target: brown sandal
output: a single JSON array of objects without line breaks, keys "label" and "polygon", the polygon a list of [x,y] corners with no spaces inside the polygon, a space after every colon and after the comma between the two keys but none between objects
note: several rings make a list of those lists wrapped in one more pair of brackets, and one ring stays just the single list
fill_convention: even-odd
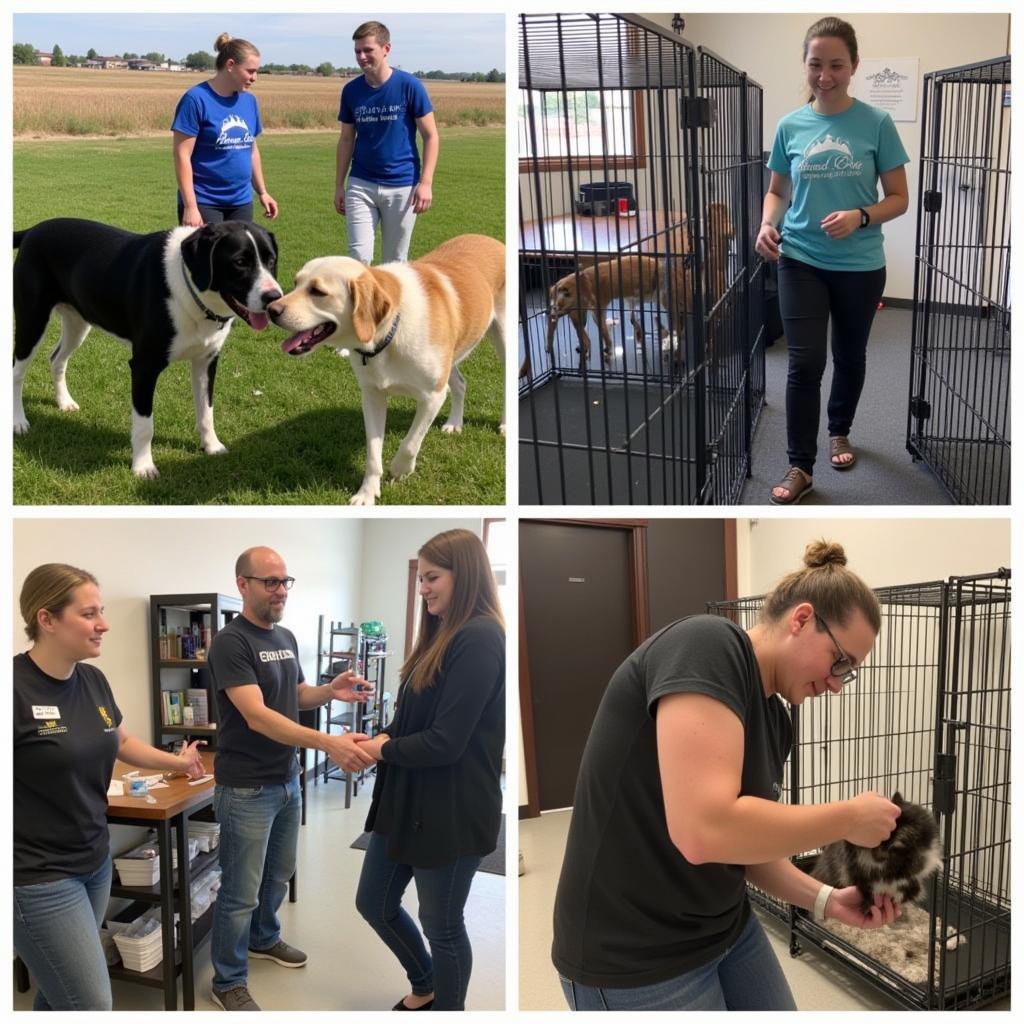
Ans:
[{"label": "brown sandal", "polygon": [[813,478],[798,467],[791,466],[777,486],[785,489],[788,493],[788,497],[780,497],[770,492],[769,499],[771,503],[779,505],[788,505],[797,503],[808,493],[813,489]]},{"label": "brown sandal", "polygon": [[[857,457],[846,436],[832,436],[830,439],[830,464],[832,468],[839,471],[843,471],[851,469],[857,461]],[[849,455],[852,457],[844,462],[837,462],[833,461],[836,457],[842,455]]]}]

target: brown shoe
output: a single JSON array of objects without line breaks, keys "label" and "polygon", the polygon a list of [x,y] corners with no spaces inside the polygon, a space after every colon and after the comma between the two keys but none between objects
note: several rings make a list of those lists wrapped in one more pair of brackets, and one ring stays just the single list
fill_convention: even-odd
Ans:
[{"label": "brown shoe", "polygon": [[790,466],[783,478],[776,487],[785,489],[787,496],[778,496],[770,491],[769,498],[771,503],[779,505],[788,505],[797,503],[808,493],[813,489],[813,478],[798,467]]},{"label": "brown shoe", "polygon": [[[846,436],[831,436],[830,441],[830,464],[833,469],[840,471],[848,470],[856,464],[857,457]],[[834,460],[839,456],[850,455],[846,461],[838,462]]]}]

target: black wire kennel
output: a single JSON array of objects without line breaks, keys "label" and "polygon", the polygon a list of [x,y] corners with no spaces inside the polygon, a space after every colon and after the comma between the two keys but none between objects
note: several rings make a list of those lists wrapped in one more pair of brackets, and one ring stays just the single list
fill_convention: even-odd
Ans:
[{"label": "black wire kennel", "polygon": [[[883,612],[882,630],[856,681],[836,696],[816,699],[790,709],[795,741],[783,784],[783,798],[791,803],[820,803],[848,799],[870,789],[890,796],[897,788],[906,798],[929,807],[937,817],[944,849],[941,866],[920,905],[929,915],[926,981],[909,981],[896,962],[880,962],[790,906],[750,886],[751,899],[789,926],[791,954],[800,955],[802,942],[814,946],[908,1008],[927,1010],[970,1009],[992,1001],[1010,992],[1010,570],[1001,569],[994,573],[876,590]],[[756,597],[708,605],[708,609],[746,627],[756,622],[764,599]],[[947,927],[967,940],[963,945],[947,949]],[[809,852],[793,860],[808,868],[814,856]]]},{"label": "black wire kennel", "polygon": [[1009,504],[1010,496],[1009,392],[1010,388],[1010,56],[927,74],[924,83],[917,248],[907,446],[915,461],[924,460],[958,504]]},{"label": "black wire kennel", "polygon": [[[753,250],[762,199],[762,88],[724,60],[637,16],[605,14],[523,14],[519,28],[520,284],[520,500],[525,503],[678,504],[735,503],[749,468],[752,433],[764,401],[763,263]],[[552,317],[550,288],[561,282],[560,317]]]}]

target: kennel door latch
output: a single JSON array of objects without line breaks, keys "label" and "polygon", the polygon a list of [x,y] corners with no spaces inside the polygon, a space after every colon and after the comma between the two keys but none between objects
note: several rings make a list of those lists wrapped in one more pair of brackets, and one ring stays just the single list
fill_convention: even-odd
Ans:
[{"label": "kennel door latch", "polygon": [[955,794],[956,756],[952,754],[937,754],[935,761],[935,773],[933,781],[934,788],[933,799],[933,808],[935,812],[945,815],[952,815],[955,809]]},{"label": "kennel door latch", "polygon": [[922,197],[925,212],[934,213],[941,211],[942,201],[942,193],[937,190],[925,190]]},{"label": "kennel door latch", "polygon": [[684,127],[689,128],[693,127],[704,128],[710,127],[712,123],[711,104],[709,97],[697,96],[682,97],[681,104],[681,120]]},{"label": "kennel door latch", "polygon": [[923,398],[916,396],[911,399],[910,406],[910,412],[912,417],[922,421],[930,418],[931,411],[931,407],[929,402]]}]

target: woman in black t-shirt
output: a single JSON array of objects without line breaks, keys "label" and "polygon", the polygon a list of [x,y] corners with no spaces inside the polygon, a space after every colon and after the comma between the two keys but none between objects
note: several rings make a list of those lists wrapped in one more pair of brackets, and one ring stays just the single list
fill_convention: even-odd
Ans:
[{"label": "woman in black t-shirt", "polygon": [[112,1003],[108,972],[98,933],[105,915],[112,878],[106,817],[106,795],[116,757],[137,767],[183,772],[198,778],[204,771],[196,743],[186,745],[179,756],[159,750],[128,734],[105,676],[85,660],[100,656],[102,639],[108,628],[96,579],[89,573],[64,564],[45,564],[27,574],[19,601],[31,649],[14,657],[14,946],[38,986],[34,1010],[110,1010]]},{"label": "woman in black t-shirt", "polygon": [[[463,1010],[473,959],[462,914],[472,881],[482,857],[495,849],[501,820],[500,772],[504,738],[504,624],[493,575],[482,542],[468,530],[449,530],[434,537],[419,550],[418,569],[422,607],[418,638],[400,673],[401,682],[395,715],[385,732],[359,745],[380,760],[366,830],[371,833],[356,897],[357,909],[394,953],[406,971],[412,989],[393,1010]],[[401,906],[401,896],[413,878],[417,888],[420,921],[431,952],[411,917]]]},{"label": "woman in black t-shirt", "polygon": [[864,915],[857,887],[831,889],[794,866],[789,856],[841,839],[872,848],[892,833],[900,808],[875,793],[821,806],[779,804],[783,767],[792,744],[788,715],[779,698],[794,706],[852,683],[881,626],[880,609],[874,593],[848,569],[842,547],[822,541],[808,546],[803,569],[784,578],[766,600],[760,622],[746,631],[724,618],[697,616],[671,624],[646,641],[614,673],[596,715],[580,767],[568,840],[556,897],[552,954],[569,1007],[578,1010],[796,1010],[786,979],[746,898],[746,881],[787,902],[856,927],[873,928],[892,922],[900,911],[887,897]]}]

